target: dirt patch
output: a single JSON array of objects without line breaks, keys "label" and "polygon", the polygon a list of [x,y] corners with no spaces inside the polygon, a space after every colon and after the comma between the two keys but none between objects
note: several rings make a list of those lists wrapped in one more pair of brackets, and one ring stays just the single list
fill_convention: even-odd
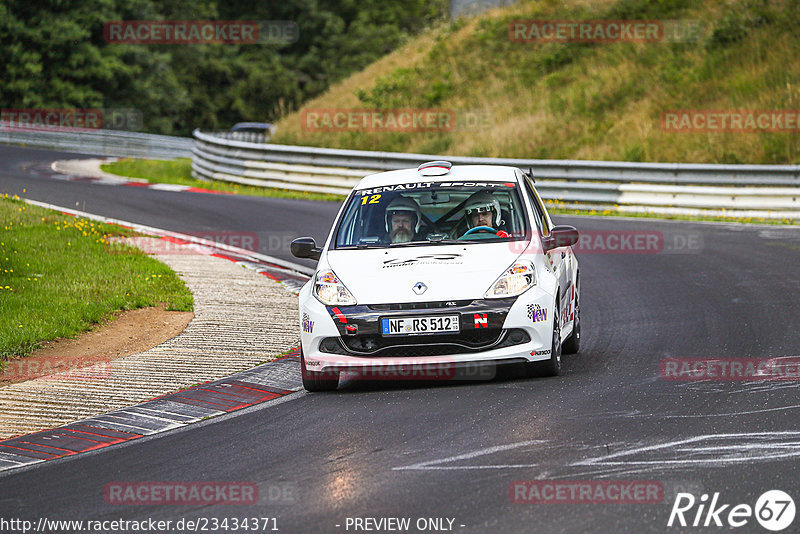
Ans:
[{"label": "dirt patch", "polygon": [[102,324],[74,339],[62,338],[42,343],[42,347],[27,357],[8,361],[4,372],[0,374],[0,387],[64,371],[71,371],[85,367],[106,365],[115,358],[148,350],[174,337],[183,331],[195,315],[191,312],[166,311],[163,307],[152,307],[122,312],[113,319]]}]

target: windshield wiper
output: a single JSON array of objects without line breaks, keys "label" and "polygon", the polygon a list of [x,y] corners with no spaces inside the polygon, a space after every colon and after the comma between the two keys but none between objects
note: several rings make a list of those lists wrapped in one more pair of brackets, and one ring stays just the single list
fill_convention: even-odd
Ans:
[{"label": "windshield wiper", "polygon": [[443,240],[437,240],[428,242],[431,244],[438,244],[436,245],[442,244],[446,245],[459,244],[467,243],[473,241],[471,240],[446,239],[441,239]]},{"label": "windshield wiper", "polygon": [[430,243],[429,241],[425,240],[421,241],[415,241],[392,243],[387,244],[386,246],[391,247],[411,246],[418,245],[426,245]]},{"label": "windshield wiper", "polygon": [[455,245],[477,243],[485,242],[488,240],[470,239],[442,239],[444,240],[417,241],[402,243],[392,243],[387,246],[392,247],[407,246],[409,245],[413,246],[420,245],[424,246],[437,245]]},{"label": "windshield wiper", "polygon": [[453,245],[470,244],[488,242],[484,239],[444,239],[442,240],[428,240],[414,241],[399,243],[373,244],[360,244],[340,246],[335,247],[338,250],[354,250],[373,249],[390,248],[437,245]]},{"label": "windshield wiper", "polygon": [[336,249],[345,249],[343,250],[352,249],[361,249],[380,248],[384,248],[386,245],[378,244],[354,244],[356,245],[351,245],[337,246]]}]

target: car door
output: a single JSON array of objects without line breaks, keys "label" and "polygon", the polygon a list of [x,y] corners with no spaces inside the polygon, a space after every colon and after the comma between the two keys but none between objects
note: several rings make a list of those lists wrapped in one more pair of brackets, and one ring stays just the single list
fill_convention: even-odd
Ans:
[{"label": "car door", "polygon": [[[558,281],[561,307],[559,312],[561,327],[573,319],[574,290],[573,286],[572,265],[573,258],[571,247],[558,247],[549,251],[544,254],[546,264],[555,275]],[[542,201],[529,178],[524,176],[524,181],[526,193],[530,200],[536,218],[540,220],[539,227],[543,237],[549,236],[551,228],[551,222]]]}]

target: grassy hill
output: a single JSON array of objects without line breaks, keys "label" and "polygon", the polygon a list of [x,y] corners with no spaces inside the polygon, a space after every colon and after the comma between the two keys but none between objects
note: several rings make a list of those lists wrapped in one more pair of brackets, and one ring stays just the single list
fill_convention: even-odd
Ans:
[{"label": "grassy hill", "polygon": [[[477,18],[461,20],[432,29],[306,104],[303,109],[376,108],[436,108],[476,114],[484,119],[482,125],[448,132],[434,131],[421,132],[309,131],[301,126],[301,112],[288,115],[278,123],[277,143],[378,150],[478,156],[645,161],[745,163],[800,163],[800,132],[712,133],[666,132],[661,126],[662,113],[672,110],[800,110],[800,2],[793,0],[692,0],[538,1],[493,10]],[[509,22],[522,19],[571,20],[691,20],[703,27],[697,42],[606,43],[522,43],[509,40]]]}]

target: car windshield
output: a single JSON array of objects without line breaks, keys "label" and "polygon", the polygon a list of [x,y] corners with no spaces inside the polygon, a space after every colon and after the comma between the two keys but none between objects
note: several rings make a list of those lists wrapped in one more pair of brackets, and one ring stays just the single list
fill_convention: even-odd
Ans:
[{"label": "car windshield", "polygon": [[335,248],[377,248],[457,243],[480,243],[524,239],[528,232],[527,218],[515,182],[487,182],[447,183],[428,182],[404,184],[356,190],[350,198],[336,231]]}]

